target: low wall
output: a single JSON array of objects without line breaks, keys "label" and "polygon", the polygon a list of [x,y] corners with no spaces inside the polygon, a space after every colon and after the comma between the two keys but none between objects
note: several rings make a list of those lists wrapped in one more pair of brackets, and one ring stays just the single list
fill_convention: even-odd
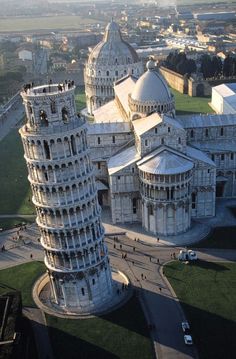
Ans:
[{"label": "low wall", "polygon": [[188,93],[188,80],[186,76],[183,76],[165,67],[161,66],[159,70],[160,72],[167,82],[169,86],[178,91],[181,93],[185,94]]}]

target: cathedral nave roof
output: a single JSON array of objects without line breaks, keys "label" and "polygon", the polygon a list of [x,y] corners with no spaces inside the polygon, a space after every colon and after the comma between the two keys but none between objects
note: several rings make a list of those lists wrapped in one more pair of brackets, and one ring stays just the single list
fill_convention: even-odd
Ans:
[{"label": "cathedral nave roof", "polygon": [[200,115],[195,115],[179,116],[175,119],[185,128],[191,128],[208,127],[212,127],[236,125],[236,114],[208,114],[204,115],[198,114]]},{"label": "cathedral nave roof", "polygon": [[140,155],[137,151],[135,147],[136,146],[133,146],[128,148],[123,151],[118,153],[118,154],[111,157],[108,162],[108,169],[109,175],[111,175],[117,172],[131,164],[136,162],[140,159]]}]

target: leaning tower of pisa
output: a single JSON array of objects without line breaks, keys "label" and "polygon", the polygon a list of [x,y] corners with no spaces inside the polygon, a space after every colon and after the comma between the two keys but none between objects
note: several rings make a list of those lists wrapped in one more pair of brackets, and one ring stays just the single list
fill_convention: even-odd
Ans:
[{"label": "leaning tower of pisa", "polygon": [[88,152],[86,134],[86,124],[84,119],[76,114],[74,95],[75,85],[71,82],[66,82],[62,85],[50,85],[34,87],[26,86],[21,93],[26,111],[26,124],[19,130],[22,139],[33,197],[33,202],[36,208],[37,216],[36,220],[41,234],[41,241],[45,255],[44,259],[50,283],[51,301],[55,306],[68,312],[94,312],[111,300],[113,292],[112,278],[107,249],[104,240],[104,230],[100,218],[100,208],[98,202],[94,175]]}]

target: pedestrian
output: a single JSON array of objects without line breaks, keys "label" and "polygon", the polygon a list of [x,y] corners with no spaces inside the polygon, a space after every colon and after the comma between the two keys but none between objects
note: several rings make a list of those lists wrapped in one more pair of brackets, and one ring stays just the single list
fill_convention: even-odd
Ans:
[{"label": "pedestrian", "polygon": [[159,264],[159,258],[157,258],[157,264]]},{"label": "pedestrian", "polygon": [[159,289],[160,293],[162,290],[162,288],[160,286]]},{"label": "pedestrian", "polygon": [[142,280],[144,276],[142,272],[141,274],[141,278]]},{"label": "pedestrian", "polygon": [[122,244],[120,244],[120,250],[122,250]]},{"label": "pedestrian", "polygon": [[133,266],[134,265],[134,261],[132,261]]},{"label": "pedestrian", "polygon": [[136,241],[136,237],[135,236],[134,241]]},{"label": "pedestrian", "polygon": [[147,277],[145,275],[144,279],[147,280]]},{"label": "pedestrian", "polygon": [[159,242],[159,236],[157,239],[157,242]]},{"label": "pedestrian", "polygon": [[116,249],[116,244],[114,242],[113,248]]},{"label": "pedestrian", "polygon": [[33,258],[33,254],[31,252],[30,257],[32,260]]},{"label": "pedestrian", "polygon": [[149,259],[151,263],[151,255],[149,258]]},{"label": "pedestrian", "polygon": [[133,247],[133,252],[135,252],[135,247]]}]

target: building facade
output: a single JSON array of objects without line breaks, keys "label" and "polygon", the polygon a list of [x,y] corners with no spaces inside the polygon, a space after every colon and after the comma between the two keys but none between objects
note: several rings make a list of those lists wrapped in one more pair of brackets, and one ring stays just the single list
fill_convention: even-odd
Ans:
[{"label": "building facade", "polygon": [[64,309],[68,312],[94,312],[101,306],[108,302],[112,295],[112,280],[107,248],[104,242],[104,229],[101,223],[100,215],[101,211],[98,201],[93,169],[88,152],[85,120],[76,114],[74,95],[75,86],[70,83],[62,85],[51,85],[27,88],[22,92],[22,96],[26,112],[27,122],[20,130],[33,196],[33,202],[36,208],[37,217],[36,221],[39,227],[41,235],[40,240],[45,252],[44,260],[49,278],[51,291],[51,299],[54,305]]},{"label": "building facade", "polygon": [[91,52],[85,66],[84,77],[86,98],[87,110],[90,115],[98,108],[114,98],[114,91],[113,87],[114,81],[119,79],[128,74],[138,77],[143,73],[143,65],[132,46],[123,40],[122,37],[119,26],[113,21],[107,25],[103,39]]},{"label": "building facade", "polygon": [[102,184],[99,191],[99,199],[101,204],[110,206],[113,223],[136,222],[141,222],[145,229],[157,235],[176,235],[186,231],[191,227],[191,218],[207,218],[215,215],[215,202],[217,197],[231,198],[236,196],[236,115],[193,115],[176,117],[174,97],[169,90],[167,84],[150,60],[147,65],[147,71],[137,80],[131,76],[118,80],[114,85],[115,99],[95,111],[94,118],[94,123],[88,126],[88,140],[91,151],[91,157],[96,169],[96,177]]}]

